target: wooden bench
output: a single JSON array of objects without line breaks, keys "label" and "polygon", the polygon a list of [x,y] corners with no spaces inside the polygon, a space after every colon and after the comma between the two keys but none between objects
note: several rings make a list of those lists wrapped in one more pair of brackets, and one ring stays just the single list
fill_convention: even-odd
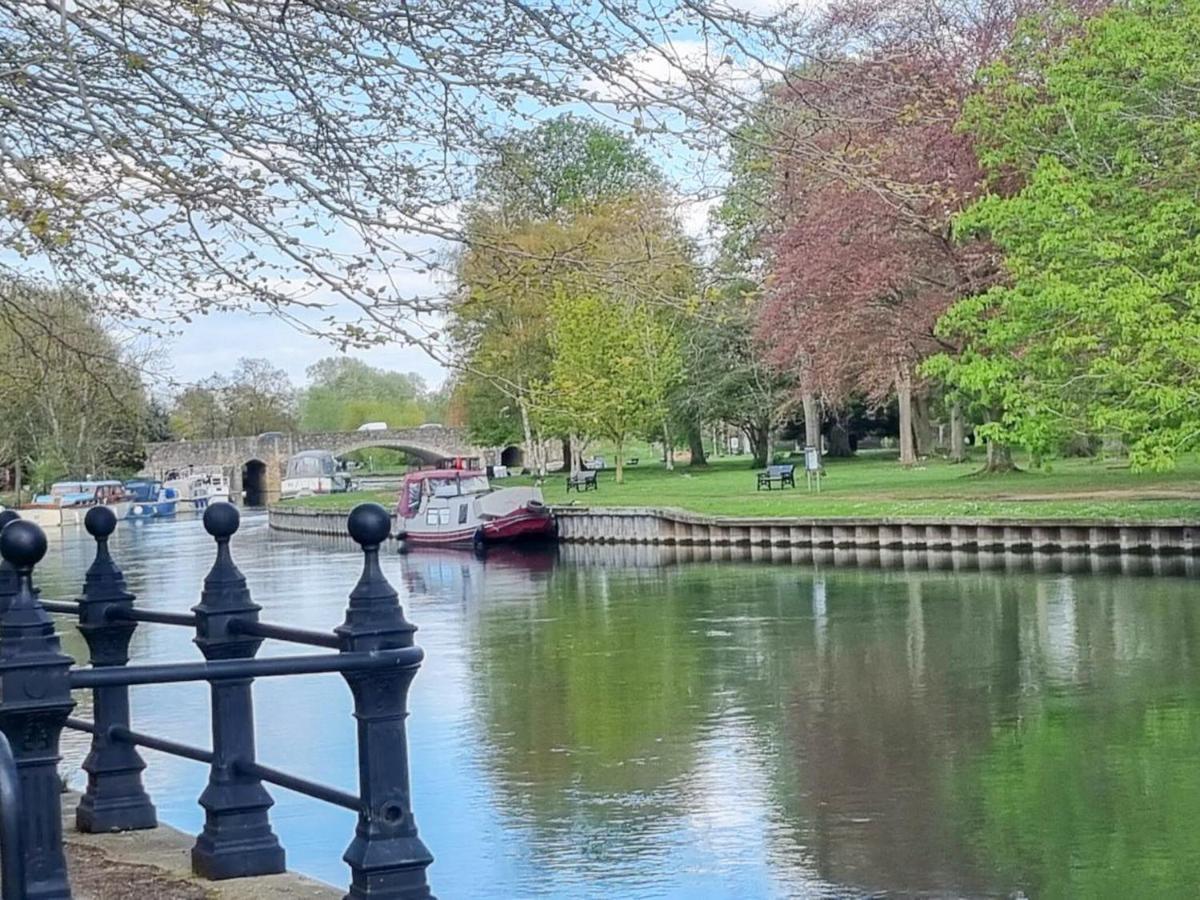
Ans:
[{"label": "wooden bench", "polygon": [[577,492],[598,489],[597,471],[593,470],[585,470],[574,473],[568,476],[566,484],[566,490],[568,494],[574,488]]},{"label": "wooden bench", "polygon": [[639,465],[639,458],[631,458],[626,461],[625,465],[630,466],[635,466]]},{"label": "wooden bench", "polygon": [[778,483],[781,489],[789,486],[795,488],[794,472],[795,466],[791,464],[770,465],[766,471],[757,474],[757,490],[762,490],[765,486],[766,490],[771,490],[774,484]]}]

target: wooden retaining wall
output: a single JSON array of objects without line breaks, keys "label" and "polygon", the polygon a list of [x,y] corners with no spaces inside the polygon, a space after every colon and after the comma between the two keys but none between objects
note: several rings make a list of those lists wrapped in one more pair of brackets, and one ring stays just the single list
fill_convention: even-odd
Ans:
[{"label": "wooden retaining wall", "polygon": [[[636,508],[593,508],[555,507],[560,539],[568,543],[627,544],[709,547],[788,547],[807,548],[949,550],[1056,553],[1195,554],[1200,550],[1200,524],[1181,520],[1140,521],[987,519],[716,517],[672,509]],[[332,537],[346,537],[346,513],[278,505],[269,510],[270,528],[282,531]]]}]

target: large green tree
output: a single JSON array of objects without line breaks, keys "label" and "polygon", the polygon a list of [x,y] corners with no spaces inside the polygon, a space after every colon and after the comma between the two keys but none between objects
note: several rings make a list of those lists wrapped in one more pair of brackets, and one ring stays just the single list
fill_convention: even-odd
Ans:
[{"label": "large green tree", "polygon": [[984,71],[981,90],[966,107],[963,125],[975,138],[993,190],[958,219],[959,235],[989,237],[1003,252],[1008,279],[987,293],[959,301],[940,323],[942,333],[964,342],[961,354],[936,360],[930,370],[999,413],[982,431],[1047,454],[1082,432],[1123,438],[1137,467],[1169,469],[1180,454],[1200,446],[1200,106],[1200,4],[1165,0],[1134,0],[1083,22],[1061,15],[1028,23],[1005,59]]},{"label": "large green tree", "polygon": [[615,444],[617,483],[623,482],[624,445],[631,435],[664,421],[670,390],[682,377],[682,362],[674,335],[659,311],[646,305],[595,295],[574,296],[561,291],[552,304],[553,329],[551,333],[552,360],[549,380],[535,393],[535,402],[549,420],[578,433],[604,438]]},{"label": "large green tree", "polygon": [[[549,122],[532,131],[513,134],[484,167],[468,216],[469,243],[457,260],[458,295],[449,328],[462,372],[460,383],[467,396],[502,396],[509,421],[518,424],[526,446],[526,459],[538,472],[545,472],[544,438],[556,436],[531,403],[532,391],[551,376],[551,301],[562,289],[573,295],[589,294],[647,302],[675,302],[689,290],[693,279],[690,247],[669,209],[663,178],[637,144],[607,127],[567,116]],[[486,431],[495,431],[496,417],[488,414]],[[471,381],[487,381],[487,386],[471,386]]]}]

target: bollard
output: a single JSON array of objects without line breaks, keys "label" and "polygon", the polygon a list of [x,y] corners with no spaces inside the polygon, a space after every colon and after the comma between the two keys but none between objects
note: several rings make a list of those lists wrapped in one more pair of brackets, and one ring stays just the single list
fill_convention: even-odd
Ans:
[{"label": "bollard", "polygon": [[[211,880],[277,873],[285,871],[285,854],[270,826],[268,810],[274,803],[258,778],[236,773],[235,762],[255,763],[254,720],[250,678],[210,681],[212,716],[213,759],[209,781],[199,800],[206,813],[205,825],[192,850],[192,871]],[[217,557],[205,580],[200,603],[192,609],[197,617],[195,642],[207,660],[249,659],[255,657],[262,639],[231,633],[230,623],[235,620],[257,623],[260,607],[253,603],[244,577],[233,562],[229,547],[230,537],[239,529],[239,513],[232,504],[220,502],[209,505],[203,516],[204,527],[217,541]]]},{"label": "bollard", "polygon": [[21,831],[25,863],[27,900],[67,900],[71,897],[62,842],[61,784],[58,773],[60,733],[73,706],[67,675],[73,660],[63,653],[51,617],[40,604],[32,584],[32,569],[43,557],[48,546],[44,533],[33,522],[13,521],[0,532],[0,555],[17,571],[17,591],[0,617],[0,728],[10,743],[19,775],[22,804]]},{"label": "bollard", "polygon": [[[83,832],[96,833],[154,828],[157,823],[155,809],[144,789],[141,777],[145,764],[133,744],[111,739],[111,728],[130,728],[129,688],[123,685],[93,688],[94,730],[90,751],[82,766],[88,775],[87,788],[76,810],[76,829]],[[84,526],[96,542],[96,555],[86,574],[83,595],[79,603],[79,629],[88,645],[91,665],[97,668],[127,665],[129,645],[136,626],[134,621],[115,617],[114,613],[133,608],[134,596],[127,591],[123,574],[113,561],[108,548],[108,540],[118,524],[115,514],[108,507],[93,507],[85,517]]]},{"label": "bollard", "polygon": [[[418,666],[383,672],[343,672],[353,695],[357,725],[361,806],[355,836],[343,857],[352,870],[348,900],[419,900],[432,897],[425,873],[433,857],[418,835],[411,804],[405,724],[407,693]],[[348,517],[349,535],[361,546],[365,556],[362,574],[352,593],[343,623],[336,628],[343,652],[378,650],[412,646],[415,627],[405,619],[397,594],[379,567],[379,549],[389,535],[392,519],[378,504],[359,504]]]}]

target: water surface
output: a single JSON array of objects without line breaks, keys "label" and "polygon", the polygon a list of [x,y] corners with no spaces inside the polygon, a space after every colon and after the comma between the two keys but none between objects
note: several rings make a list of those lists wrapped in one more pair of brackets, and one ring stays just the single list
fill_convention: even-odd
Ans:
[{"label": "water surface", "polygon": [[[897,569],[840,567],[825,560],[683,561],[670,551],[566,548],[541,554],[417,552],[383,561],[428,656],[413,686],[410,737],[415,810],[421,833],[437,859],[429,875],[441,898],[762,898],[877,896],[1193,897],[1200,872],[1200,590],[1183,575],[1131,576],[1122,571],[1191,571],[1191,564],[1007,560],[985,565],[946,555],[896,556]],[[361,558],[352,545],[271,534],[262,519],[248,519],[234,541],[235,556],[268,620],[327,630],[339,622]],[[355,751],[348,690],[336,675],[257,681],[259,757],[264,763],[353,790]],[[113,550],[144,606],[182,611],[196,602],[213,547],[196,519],[121,525]],[[354,829],[351,814],[273,787],[275,824],[294,868],[340,886],[348,878],[340,856]],[[134,687],[134,728],[208,746],[206,685]],[[191,832],[200,828],[204,766],[147,751],[147,784],[164,820]],[[39,578],[47,596],[74,595],[91,552],[86,537],[69,532],[53,540]],[[187,629],[140,625],[132,649],[138,662],[198,659]],[[68,756],[80,759],[80,737],[72,736]],[[296,652],[270,643],[263,653]]]}]

